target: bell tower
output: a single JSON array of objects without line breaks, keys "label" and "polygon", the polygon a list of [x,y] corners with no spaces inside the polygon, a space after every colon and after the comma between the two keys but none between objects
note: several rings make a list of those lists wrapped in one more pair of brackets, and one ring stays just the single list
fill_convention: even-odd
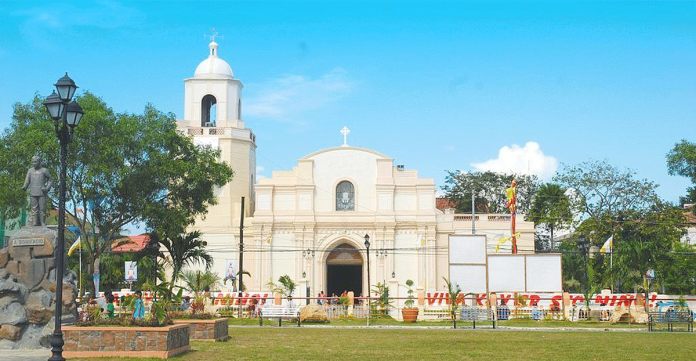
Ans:
[{"label": "bell tower", "polygon": [[205,219],[199,219],[193,227],[207,234],[229,234],[238,232],[241,204],[241,197],[245,197],[245,218],[254,214],[254,186],[256,170],[255,153],[256,149],[255,136],[251,129],[246,128],[241,113],[243,85],[240,80],[236,79],[229,64],[218,56],[218,44],[213,36],[209,45],[209,56],[197,66],[193,77],[184,80],[185,94],[184,119],[178,121],[180,131],[192,137],[194,144],[211,147],[220,150],[220,159],[228,163],[234,171],[233,181],[215,191],[218,201],[217,205],[210,207]]}]

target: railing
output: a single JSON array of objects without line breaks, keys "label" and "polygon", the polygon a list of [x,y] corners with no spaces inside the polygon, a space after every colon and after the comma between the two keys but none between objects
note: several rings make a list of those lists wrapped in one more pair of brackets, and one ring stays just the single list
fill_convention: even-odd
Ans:
[{"label": "railing", "polygon": [[[453,217],[454,221],[470,221],[472,220],[472,216],[470,215],[456,215],[454,216]],[[473,216],[474,220],[477,221],[479,220],[479,216]]]},{"label": "railing", "polygon": [[257,141],[256,140],[256,136],[251,130],[247,129],[240,129],[228,127],[189,127],[187,130],[188,135],[226,135],[238,138],[247,138],[253,142]]},{"label": "railing", "polygon": [[488,221],[497,222],[503,221],[508,222],[511,220],[511,216],[509,215],[490,215],[486,218],[488,218]]}]

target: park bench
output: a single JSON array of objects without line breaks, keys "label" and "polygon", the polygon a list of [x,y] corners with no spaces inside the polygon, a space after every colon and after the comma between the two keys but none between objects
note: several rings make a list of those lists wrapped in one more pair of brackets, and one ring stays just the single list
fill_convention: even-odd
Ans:
[{"label": "park bench", "polygon": [[671,332],[674,324],[685,324],[688,332],[693,332],[693,317],[691,311],[685,310],[687,311],[677,311],[657,312],[653,312],[649,313],[648,326],[650,332],[654,331],[654,326],[657,324],[667,324],[667,330]]},{"label": "park bench", "polygon": [[260,314],[259,318],[260,322],[260,326],[263,326],[263,318],[277,318],[279,328],[282,324],[282,318],[288,318],[292,319],[296,318],[298,327],[301,325],[300,311],[300,307],[262,307],[260,310]]},{"label": "park bench", "polygon": [[478,307],[472,306],[462,306],[460,313],[460,321],[472,321],[474,330],[476,327],[476,321],[492,322],[494,330],[496,327],[496,322],[495,311],[492,309],[482,309]]}]

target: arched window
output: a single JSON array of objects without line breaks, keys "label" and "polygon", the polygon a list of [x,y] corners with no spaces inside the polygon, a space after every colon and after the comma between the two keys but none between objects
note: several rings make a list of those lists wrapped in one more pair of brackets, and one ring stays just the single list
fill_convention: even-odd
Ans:
[{"label": "arched window", "polygon": [[212,95],[209,94],[204,96],[201,102],[201,126],[208,127],[215,126],[217,113],[216,104],[216,98]]},{"label": "arched window", "polygon": [[238,100],[237,118],[239,120],[243,119],[241,117],[241,107],[242,107],[241,103],[241,99]]},{"label": "arched window", "polygon": [[352,183],[348,181],[342,181],[337,185],[336,190],[336,211],[351,211],[355,209],[355,202],[354,187]]}]

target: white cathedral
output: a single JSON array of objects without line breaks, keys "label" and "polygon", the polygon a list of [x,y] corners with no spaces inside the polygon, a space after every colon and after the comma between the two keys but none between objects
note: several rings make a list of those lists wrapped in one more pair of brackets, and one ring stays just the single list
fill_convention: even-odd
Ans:
[{"label": "white cathedral", "polygon": [[[347,128],[343,128],[344,144],[302,156],[291,171],[274,171],[271,178],[256,179],[256,136],[242,118],[242,82],[235,77],[229,64],[219,57],[217,43],[213,40],[209,45],[209,56],[197,66],[193,77],[185,80],[184,119],[178,121],[179,130],[192,137],[195,144],[209,146],[221,151],[220,157],[232,167],[235,173],[233,181],[216,191],[218,204],[211,207],[205,219],[198,220],[191,230],[199,230],[214,260],[213,271],[224,277],[231,262],[236,270],[239,262],[241,204],[244,197],[243,269],[251,274],[243,278],[248,291],[267,291],[267,283],[287,274],[298,284],[297,296],[305,296],[305,290],[315,297],[321,290],[329,295],[347,290],[365,296],[368,290],[368,268],[371,286],[381,281],[394,290],[411,278],[419,290],[445,290],[443,277],[449,278],[449,242],[452,235],[477,233],[487,235],[487,253],[494,253],[498,239],[510,236],[510,216],[503,214],[456,214],[453,210],[436,208],[436,186],[433,178],[419,178],[418,171],[395,165],[394,159],[378,151],[346,145]],[[534,253],[534,225],[518,217],[517,230],[522,234],[517,243],[520,253]],[[500,253],[511,253],[508,243],[501,248]],[[365,243],[366,234],[369,238],[369,261]]]}]

